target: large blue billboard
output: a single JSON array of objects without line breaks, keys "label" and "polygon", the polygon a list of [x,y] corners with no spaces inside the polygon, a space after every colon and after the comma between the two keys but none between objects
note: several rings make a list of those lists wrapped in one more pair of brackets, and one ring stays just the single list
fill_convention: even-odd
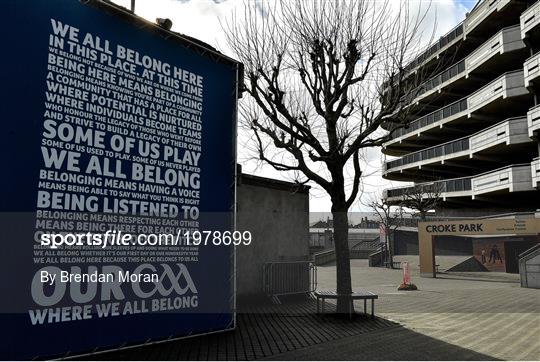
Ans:
[{"label": "large blue billboard", "polygon": [[[0,182],[0,323],[2,332],[1,359],[26,359],[79,353],[234,328],[233,247],[217,243],[186,244],[186,235],[197,230],[224,231],[233,229],[237,79],[239,64],[176,34],[160,29],[112,5],[98,1],[56,0],[9,0],[3,2],[2,83],[0,87],[0,158],[2,164]],[[148,240],[144,243],[119,242],[125,234],[134,237],[152,234],[182,236],[172,244]],[[61,245],[46,244],[45,235],[72,235]],[[97,234],[111,245],[91,244]]]}]

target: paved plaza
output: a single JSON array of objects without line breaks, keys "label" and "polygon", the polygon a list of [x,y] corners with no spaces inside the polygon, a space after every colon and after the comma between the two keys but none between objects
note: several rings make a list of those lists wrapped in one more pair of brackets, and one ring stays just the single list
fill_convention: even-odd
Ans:
[{"label": "paved plaza", "polygon": [[[414,292],[400,292],[396,290],[401,280],[401,271],[367,267],[367,260],[352,260],[353,287],[364,288],[379,294],[376,309],[377,319],[371,320],[362,316],[350,321],[342,320],[330,315],[322,317],[314,314],[315,300],[283,300],[283,304],[277,305],[261,301],[245,304],[238,315],[238,327],[235,331],[156,344],[97,355],[96,358],[117,360],[124,359],[135,360],[178,359],[201,360],[213,359],[230,360],[276,359],[281,360],[401,360],[540,360],[540,290],[520,288],[517,276],[503,273],[442,273],[437,279],[419,278],[414,257],[410,257],[413,281],[420,289]],[[335,265],[318,267],[318,289],[335,289]],[[356,310],[361,310],[364,306],[359,302]]]},{"label": "paved plaza", "polygon": [[240,307],[242,311],[237,314],[237,327],[234,331],[218,333],[149,345],[95,355],[91,359],[114,360],[251,360],[278,357],[288,352],[299,350],[307,350],[315,346],[351,337],[355,337],[381,329],[400,327],[397,323],[380,318],[373,319],[363,316],[357,316],[352,320],[337,318],[332,315],[319,316],[315,314],[316,305],[314,299],[284,298],[279,306],[268,301],[252,301]]},{"label": "paved plaza", "polygon": [[[436,279],[419,277],[416,261],[415,257],[400,257],[412,265],[412,281],[420,288],[416,292],[398,292],[397,287],[401,280],[402,274],[400,270],[369,268],[366,260],[352,260],[353,287],[362,287],[379,294],[378,316],[397,322],[408,330],[460,348],[474,351],[491,359],[540,360],[540,290],[520,288],[518,275],[502,273],[443,273]],[[335,284],[335,266],[324,266],[318,268],[318,285],[320,289],[332,288]],[[416,357],[389,355],[389,359],[397,358],[430,359],[421,348],[416,348]],[[463,359],[458,356],[448,356],[448,359]],[[394,347],[399,349],[399,338]],[[441,258],[440,264],[444,265],[445,260]]]}]

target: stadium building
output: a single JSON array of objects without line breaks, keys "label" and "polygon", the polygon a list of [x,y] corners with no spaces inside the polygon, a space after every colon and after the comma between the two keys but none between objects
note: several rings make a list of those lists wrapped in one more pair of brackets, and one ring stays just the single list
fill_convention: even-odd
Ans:
[{"label": "stadium building", "polygon": [[[387,157],[382,176],[389,180],[414,182],[419,185],[433,185],[440,193],[442,209],[512,212],[536,210],[540,205],[540,163],[539,154],[540,110],[538,95],[540,87],[540,1],[488,0],[478,2],[462,22],[424,52],[408,66],[410,78],[420,73],[433,75],[402,100],[411,117],[409,126],[393,132],[392,139],[384,145],[383,152]],[[399,203],[407,191],[407,185],[386,190],[385,197],[391,203]]]},{"label": "stadium building", "polygon": [[[536,211],[540,208],[540,98],[540,1],[496,0],[480,0],[462,22],[423,52],[406,67],[406,78],[410,84],[423,77],[422,82],[400,99],[407,112],[408,126],[392,132],[390,140],[384,144],[383,151],[386,159],[383,168],[383,178],[408,183],[384,191],[384,197],[389,204],[402,204],[413,190],[426,190],[424,196],[439,199],[436,209],[438,216],[462,218],[501,214],[515,219],[538,218]],[[528,236],[471,236],[467,253],[472,254],[489,270],[517,272],[517,255],[539,242],[537,231]],[[493,254],[504,260],[504,254],[512,254],[512,260],[500,261],[507,265],[491,265],[485,261]]]}]

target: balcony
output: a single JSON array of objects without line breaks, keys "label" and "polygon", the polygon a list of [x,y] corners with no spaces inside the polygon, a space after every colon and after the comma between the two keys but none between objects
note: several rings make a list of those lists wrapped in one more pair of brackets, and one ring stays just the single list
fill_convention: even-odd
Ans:
[{"label": "balcony", "polygon": [[471,181],[472,177],[466,177],[462,178],[459,178],[447,180],[423,183],[410,186],[388,189],[384,190],[382,197],[391,203],[398,203],[406,198],[410,193],[417,193],[418,188],[424,191],[427,198],[430,193],[432,195],[439,194],[441,198],[445,199],[448,197],[470,197],[472,193]]},{"label": "balcony", "polygon": [[[404,70],[406,78],[415,73],[418,68],[428,63],[432,60],[438,58],[440,54],[459,42],[463,37],[463,23],[460,23],[453,29],[443,36],[441,38],[419,54],[418,56],[405,66]],[[390,84],[395,81],[392,78],[382,83],[383,93],[387,93],[389,90]]]},{"label": "balcony", "polygon": [[432,59],[438,56],[439,53],[447,49],[452,45],[456,43],[462,39],[463,31],[463,23],[460,23],[428,48],[417,56],[414,60],[405,67],[405,72],[414,72],[416,68],[422,65]]},{"label": "balcony", "polygon": [[527,130],[527,121],[526,117],[518,117],[506,120],[495,125],[470,137],[470,143],[469,145],[471,157],[477,152],[503,144],[507,146],[514,144],[527,143],[531,142]]},{"label": "balcony", "polygon": [[506,190],[510,192],[528,191],[533,190],[531,177],[530,164],[519,164],[509,166],[485,173],[477,176],[472,179],[472,198],[474,199],[478,195]]},{"label": "balcony", "polygon": [[533,187],[538,189],[540,186],[540,157],[533,159],[532,163],[531,164],[531,169],[532,185]]},{"label": "balcony", "polygon": [[[437,42],[418,55],[405,69],[408,72],[414,72],[419,67],[425,64],[431,60],[438,57],[438,55],[460,40],[464,39],[469,33],[493,14],[498,13],[505,9],[508,5],[512,3],[512,0],[487,0],[481,2],[478,6],[473,9],[464,21],[439,39]],[[500,18],[504,19],[508,18],[507,14],[501,14]],[[494,19],[494,21],[502,25],[501,19]]]},{"label": "balcony", "polygon": [[487,172],[479,175],[445,180],[418,184],[414,186],[408,186],[384,190],[383,197],[390,203],[396,204],[404,200],[408,194],[419,188],[425,191],[426,197],[432,197],[438,194],[444,202],[452,198],[457,198],[473,200],[482,198],[486,195],[491,193],[533,191],[531,172],[531,164],[516,164]]},{"label": "balcony", "polygon": [[409,104],[413,102],[417,102],[437,92],[440,92],[442,88],[459,78],[465,76],[465,72],[466,68],[464,59],[431,78],[403,97],[401,98],[400,102],[404,104]]},{"label": "balcony", "polygon": [[[452,93],[460,93],[469,92],[481,85],[475,78],[469,78],[469,74],[473,73],[476,68],[484,64],[482,72],[488,71],[494,74],[501,73],[506,69],[508,63],[502,60],[512,61],[509,59],[514,51],[527,48],[525,44],[522,40],[520,34],[520,26],[516,25],[501,30],[463,60],[456,63],[431,78],[406,95],[400,100],[402,104],[407,105],[420,102],[430,102],[429,97],[435,94],[439,94],[446,88]],[[504,55],[506,59],[499,59],[499,62],[495,62],[493,58],[497,55]],[[520,53],[514,54],[520,58]]]},{"label": "balcony", "polygon": [[387,162],[383,165],[383,176],[388,176],[388,174],[416,167],[420,167],[423,165],[438,162],[444,162],[445,159],[452,157],[469,156],[469,138],[464,138],[458,140],[449,142],[438,146],[432,147],[419,151],[411,153],[401,158]]},{"label": "balcony", "polygon": [[469,33],[470,33],[483,22],[491,15],[496,12],[498,12],[508,5],[513,0],[481,0],[479,4],[471,11],[467,17],[464,22],[464,37],[466,38]]},{"label": "balcony", "polygon": [[529,33],[539,25],[540,25],[540,1],[535,1],[537,2],[523,12],[520,17],[521,35],[522,39],[525,39]]},{"label": "balcony", "polygon": [[385,199],[390,203],[398,203],[406,199],[406,197],[412,193],[418,193],[418,188],[420,188],[427,197],[432,197],[437,194],[444,200],[448,197],[470,197],[472,194],[472,186],[471,181],[472,177],[465,177],[453,179],[417,184],[413,186],[409,186],[389,189],[384,190],[383,197]]},{"label": "balcony", "polygon": [[[462,59],[479,47],[484,41],[496,31],[502,28],[513,26],[518,18],[526,8],[527,1],[505,0],[478,0],[479,4],[473,8],[464,21],[459,24],[433,44],[423,51],[404,67],[406,78],[415,73],[422,67],[433,69],[434,61],[440,59],[445,59],[448,54],[450,59]],[[383,92],[387,92],[389,88],[390,80],[383,83]]]},{"label": "balcony", "polygon": [[509,72],[504,74],[476,92],[468,98],[468,108],[471,113],[480,109],[500,98],[504,99],[508,97],[523,95],[529,93],[524,84],[523,70],[517,70],[519,71]]},{"label": "balcony", "polygon": [[535,82],[540,81],[540,51],[538,53],[531,57],[526,60],[524,64],[524,73],[525,85],[528,86]]},{"label": "balcony", "polygon": [[527,114],[528,131],[529,137],[533,138],[535,131],[536,131],[540,129],[540,105],[538,105],[532,108],[531,108]]},{"label": "balcony", "polygon": [[[431,136],[439,136],[444,142],[444,138],[448,139],[449,134],[447,129],[443,129],[444,125],[451,123],[460,123],[469,127],[476,125],[476,120],[471,119],[472,113],[481,110],[485,113],[494,113],[495,117],[507,111],[517,111],[526,103],[512,97],[531,96],[524,85],[523,71],[520,70],[504,74],[469,96],[437,110],[409,123],[408,127],[392,131],[392,139],[383,145],[383,153],[397,156],[405,154],[426,145],[421,138],[424,134]],[[510,105],[506,102],[493,102],[499,98],[517,101]],[[404,148],[407,143],[413,150]],[[505,115],[511,117],[516,113]]]},{"label": "balcony", "polygon": [[392,143],[400,138],[404,136],[410,136],[421,133],[424,130],[438,126],[453,119],[467,115],[467,99],[463,99],[426,115],[414,121],[410,122],[407,128],[401,128],[392,132],[393,140],[387,143]]},{"label": "balcony", "polygon": [[[492,148],[492,152],[496,152],[496,146],[506,146],[514,144],[530,143],[531,141],[528,135],[526,117],[520,117],[518,118],[511,118],[492,126],[473,135],[415,152],[406,155],[398,159],[387,162],[383,165],[383,177],[390,179],[399,179],[400,174],[392,175],[392,173],[401,172],[407,169],[420,168],[425,165],[436,163],[443,166],[446,160],[451,159],[455,161],[461,158],[464,166],[466,166],[471,162],[467,160],[473,157],[473,155],[484,150]],[[503,150],[498,150],[502,153],[507,151]]]},{"label": "balcony", "polygon": [[465,65],[467,76],[477,68],[497,54],[502,54],[525,48],[526,46],[521,37],[520,26],[516,25],[503,29],[487,41],[468,56],[465,61]]}]

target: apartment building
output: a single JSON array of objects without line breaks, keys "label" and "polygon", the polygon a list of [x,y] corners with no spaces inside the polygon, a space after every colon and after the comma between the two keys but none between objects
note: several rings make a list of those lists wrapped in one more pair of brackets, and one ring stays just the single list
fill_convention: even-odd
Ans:
[{"label": "apartment building", "polygon": [[[383,178],[396,181],[413,182],[422,189],[435,189],[440,196],[440,208],[449,211],[508,212],[537,210],[540,206],[540,98],[540,1],[496,0],[480,0],[461,23],[415,59],[406,69],[411,80],[419,73],[430,74],[414,91],[401,99],[409,111],[410,122],[408,127],[393,131],[391,140],[385,143],[383,149],[386,160],[383,167]],[[385,190],[384,196],[389,203],[399,204],[412,188],[405,185]]]}]

